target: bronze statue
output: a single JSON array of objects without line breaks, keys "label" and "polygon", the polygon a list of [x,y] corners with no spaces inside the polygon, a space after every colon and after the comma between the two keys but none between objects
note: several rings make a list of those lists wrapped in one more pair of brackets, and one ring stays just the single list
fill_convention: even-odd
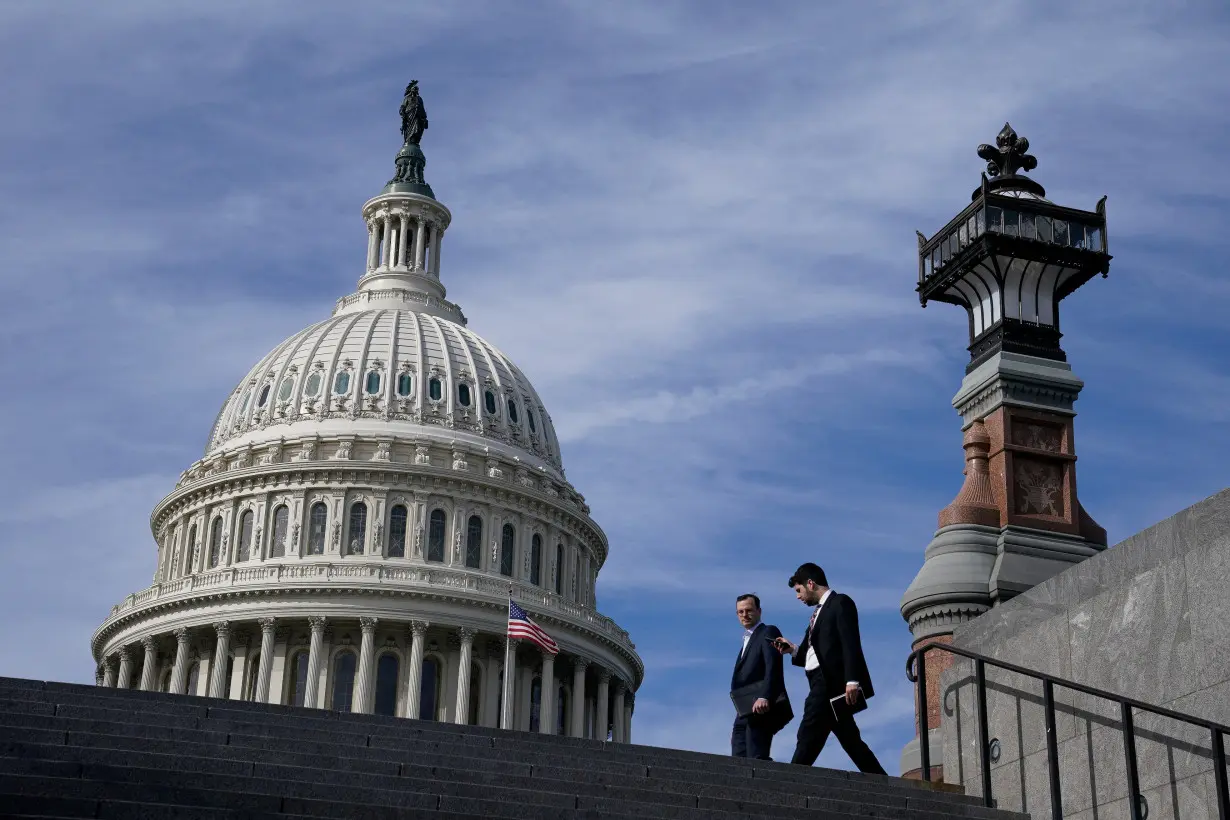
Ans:
[{"label": "bronze statue", "polygon": [[418,145],[423,133],[428,128],[428,123],[422,98],[419,94],[417,80],[412,80],[406,88],[399,112],[401,119],[401,131],[404,143]]}]

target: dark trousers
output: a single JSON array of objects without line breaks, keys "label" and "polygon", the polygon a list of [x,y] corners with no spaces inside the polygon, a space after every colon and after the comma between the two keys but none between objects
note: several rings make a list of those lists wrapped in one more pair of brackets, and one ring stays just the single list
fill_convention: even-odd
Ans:
[{"label": "dark trousers", "polygon": [[843,749],[861,772],[880,774],[886,774],[872,751],[863,740],[852,714],[844,713],[839,719],[835,719],[826,689],[823,675],[817,671],[808,673],[810,691],[805,701],[804,714],[798,730],[796,747],[791,763],[811,766],[820,754],[830,733],[835,734]]},{"label": "dark trousers", "polygon": [[763,718],[754,717],[750,722],[747,716],[735,718],[731,738],[732,756],[767,760],[771,759],[770,752],[773,735],[762,723]]}]

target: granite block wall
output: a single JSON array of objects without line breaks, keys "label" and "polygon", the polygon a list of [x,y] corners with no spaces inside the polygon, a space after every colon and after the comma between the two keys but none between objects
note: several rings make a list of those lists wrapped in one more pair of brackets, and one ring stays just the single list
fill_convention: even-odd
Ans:
[{"label": "granite block wall", "polygon": [[[1054,577],[957,629],[954,644],[1012,663],[1230,725],[1230,618],[1225,615],[1230,594],[1230,490],[1224,490]],[[1057,688],[1057,724],[1064,817],[1079,820],[1129,819],[1123,734],[1118,704]],[[991,784],[998,807],[1050,817],[1050,800],[1041,682],[987,667],[989,735],[999,754],[991,766]],[[1149,714],[1135,714],[1137,764],[1149,820],[1216,818],[1211,736],[1206,731]],[[973,662],[958,661],[941,677],[944,780],[963,784],[969,794],[982,794]]]}]

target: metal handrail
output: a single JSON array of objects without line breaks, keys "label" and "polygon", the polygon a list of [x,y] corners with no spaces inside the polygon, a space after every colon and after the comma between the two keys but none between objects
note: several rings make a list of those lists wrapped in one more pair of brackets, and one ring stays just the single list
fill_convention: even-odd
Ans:
[{"label": "metal handrail", "polygon": [[906,679],[915,684],[920,732],[920,759],[922,780],[931,781],[926,669],[925,664],[918,662],[930,649],[943,651],[974,660],[977,691],[977,708],[984,804],[994,808],[990,770],[989,722],[987,712],[986,669],[988,665],[1041,681],[1043,689],[1052,820],[1063,820],[1054,692],[1056,686],[1116,702],[1120,707],[1132,820],[1143,820],[1136,750],[1133,710],[1150,713],[1207,729],[1211,736],[1219,820],[1230,820],[1230,784],[1227,777],[1226,756],[1223,737],[1230,734],[1229,726],[1023,667],[945,643],[931,642],[914,649],[906,659]]}]

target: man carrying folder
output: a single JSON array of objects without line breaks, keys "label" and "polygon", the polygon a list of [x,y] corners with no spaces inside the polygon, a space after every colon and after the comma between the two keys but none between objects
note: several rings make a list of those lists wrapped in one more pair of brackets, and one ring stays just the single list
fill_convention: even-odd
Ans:
[{"label": "man carrying folder", "polygon": [[732,756],[769,760],[772,737],[794,718],[784,684],[782,659],[771,642],[782,635],[776,626],[761,623],[760,599],[754,594],[744,594],[736,600],[736,613],[744,629],[742,645],[732,673],[731,696],[736,712],[731,738]]},{"label": "man carrying folder", "polygon": [[824,571],[817,564],[807,563],[800,566],[789,580],[798,600],[814,608],[802,644],[796,645],[783,638],[777,638],[773,643],[782,654],[790,653],[793,665],[805,667],[810,688],[797,736],[796,748],[791,762],[809,766],[817,759],[830,733],[834,733],[843,748],[861,772],[887,774],[863,739],[854,720],[854,714],[866,708],[866,700],[874,694],[860,639],[856,606],[849,597],[829,589]]}]

